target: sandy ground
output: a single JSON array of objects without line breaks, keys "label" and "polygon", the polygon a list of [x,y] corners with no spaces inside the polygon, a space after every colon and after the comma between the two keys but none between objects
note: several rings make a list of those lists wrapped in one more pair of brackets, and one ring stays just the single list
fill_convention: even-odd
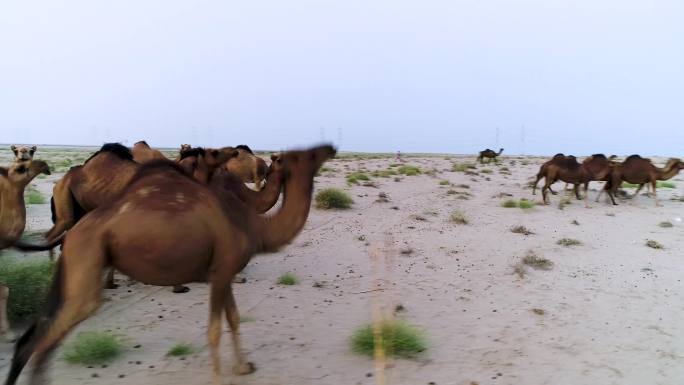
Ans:
[{"label": "sandy ground", "polygon": [[[504,157],[500,166],[510,168],[510,176],[494,165],[478,166],[479,176],[449,171],[453,163],[474,158],[407,158],[407,163],[436,174],[393,178],[372,178],[377,187],[345,185],[345,173],[363,167],[369,170],[386,169],[393,160],[335,160],[325,165],[332,169],[316,179],[316,188],[341,187],[356,200],[352,209],[344,211],[312,210],[305,229],[293,243],[277,254],[257,256],[244,271],[248,282],[234,286],[240,311],[253,320],[241,324],[244,349],[259,370],[248,376],[229,379],[232,355],[227,331],[222,342],[222,361],[226,382],[249,385],[283,384],[374,384],[372,361],[351,353],[348,340],[353,330],[371,319],[371,301],[377,295],[389,309],[400,303],[406,310],[397,315],[424,330],[430,349],[419,359],[395,361],[388,373],[388,384],[676,384],[684,380],[684,302],[681,275],[683,236],[684,203],[669,198],[684,195],[684,184],[675,177],[676,188],[658,190],[664,207],[657,208],[647,196],[620,201],[620,207],[592,201],[589,210],[576,200],[562,210],[557,207],[560,196],[552,197],[553,204],[525,210],[500,206],[507,197],[541,200],[525,184],[537,171],[542,158],[517,159]],[[105,301],[98,314],[80,325],[77,331],[112,330],[125,338],[127,351],[122,358],[105,368],[87,368],[69,365],[57,354],[51,370],[52,384],[210,384],[210,366],[205,339],[208,309],[206,285],[196,284],[188,294],[176,295],[167,288],[131,283],[119,274],[120,289],[105,292]],[[523,278],[513,273],[513,266],[530,250],[554,262],[551,270],[528,269]],[[370,292],[373,277],[370,250],[384,248],[384,291]],[[49,228],[49,205],[29,206],[29,231]],[[184,359],[164,357],[169,348],[179,342],[192,343],[199,351]],[[277,277],[286,272],[297,274],[301,283],[290,287],[276,285]],[[0,378],[6,374],[11,346],[0,343]],[[465,226],[448,222],[454,209],[463,212],[470,222]],[[48,195],[58,175],[36,181],[39,189]],[[556,244],[561,237],[581,240],[581,246],[566,247]],[[514,225],[526,225],[534,234],[526,236],[509,231]],[[649,238],[665,246],[660,251],[644,246]],[[388,194],[390,202],[376,202],[380,191]],[[661,221],[673,222],[673,228],[658,227]],[[447,179],[449,187],[438,184]]]}]

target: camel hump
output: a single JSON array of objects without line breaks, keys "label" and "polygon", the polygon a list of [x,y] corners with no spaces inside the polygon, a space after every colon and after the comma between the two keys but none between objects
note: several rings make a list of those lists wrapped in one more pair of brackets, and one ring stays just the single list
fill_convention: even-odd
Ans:
[{"label": "camel hump", "polygon": [[196,147],[198,148],[193,148],[186,150],[181,151],[180,158],[180,160],[182,160],[189,157],[202,156],[206,155],[205,154],[205,150],[204,148]]},{"label": "camel hump", "polygon": [[575,156],[569,155],[563,159],[561,163],[563,167],[567,168],[568,169],[575,169],[580,167],[580,165]]},{"label": "camel hump", "polygon": [[564,158],[566,156],[562,153],[558,153],[554,155],[553,158],[554,159]]},{"label": "camel hump", "polygon": [[189,179],[195,181],[187,175],[185,170],[178,164],[167,159],[156,159],[142,164],[135,174],[128,183],[128,186],[132,186],[136,182],[149,176],[163,173],[180,174]]},{"label": "camel hump", "polygon": [[106,143],[96,152],[83,163],[86,163],[96,156],[101,153],[110,153],[115,155],[123,160],[128,160],[133,161],[133,156],[129,148],[119,143]]},{"label": "camel hump", "polygon": [[601,159],[606,159],[607,161],[607,157],[604,154],[600,153],[596,154],[592,154],[591,157]]},{"label": "camel hump", "polygon": [[254,155],[254,153],[249,146],[242,144],[235,147],[237,149],[241,149],[248,152],[253,155]]},{"label": "camel hump", "polygon": [[643,159],[642,157],[636,154],[628,156],[625,160],[625,162],[634,160],[638,160]]},{"label": "camel hump", "polygon": [[139,145],[139,144],[149,147],[148,143],[144,140],[141,140],[137,142],[133,145]]}]

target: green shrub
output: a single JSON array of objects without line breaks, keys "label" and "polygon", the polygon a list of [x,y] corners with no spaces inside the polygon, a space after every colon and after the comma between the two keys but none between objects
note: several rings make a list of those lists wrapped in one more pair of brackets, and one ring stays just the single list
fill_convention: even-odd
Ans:
[{"label": "green shrub", "polygon": [[[416,328],[405,323],[402,321],[396,320],[391,322],[387,321],[382,323],[381,328],[382,348],[386,356],[393,356],[409,358],[413,357],[425,351],[427,347],[425,339],[421,332]],[[354,332],[351,338],[351,348],[356,353],[365,355],[370,357],[374,357],[375,340],[372,325],[365,325]]]},{"label": "green shrub", "polygon": [[464,163],[453,163],[451,171],[458,172],[464,172],[469,170],[470,169],[475,169],[476,167],[474,164],[466,162],[462,162]]},{"label": "green shrub", "polygon": [[64,357],[66,361],[72,364],[91,365],[101,365],[109,363],[121,355],[123,351],[122,344],[119,338],[109,333],[101,332],[83,332],[76,336],[75,340],[65,347],[64,353]]},{"label": "green shrub", "polygon": [[669,228],[673,227],[673,224],[670,222],[668,221],[664,221],[659,223],[659,226],[663,228]]},{"label": "green shrub", "polygon": [[361,181],[368,181],[371,179],[365,173],[356,171],[358,172],[353,172],[347,175],[346,178],[348,184],[358,184],[360,180]]},{"label": "green shrub", "polygon": [[398,173],[401,174],[408,176],[412,176],[417,175],[421,173],[420,169],[418,167],[409,165],[405,165],[398,168]]},{"label": "green shrub", "polygon": [[349,195],[342,191],[338,189],[332,188],[328,188],[322,190],[317,193],[315,199],[316,203],[316,207],[322,209],[346,209],[350,207],[353,202],[353,200]]},{"label": "green shrub", "polygon": [[446,186],[450,185],[450,182],[447,180],[443,180],[439,182],[439,185],[442,186]]},{"label": "green shrub", "polygon": [[502,207],[509,208],[514,208],[518,206],[517,201],[509,199],[510,200],[507,200],[502,203]]},{"label": "green shrub", "polygon": [[188,355],[193,353],[195,349],[191,345],[183,343],[179,343],[175,345],[167,352],[167,356],[179,357]]},{"label": "green shrub", "polygon": [[51,283],[53,272],[53,263],[47,260],[42,259],[38,260],[24,260],[18,261],[5,257],[0,257],[0,283],[8,287],[10,291],[7,307],[8,316],[12,319],[17,320],[33,315],[43,308],[46,296]]},{"label": "green shrub", "polygon": [[294,274],[290,273],[288,273],[281,275],[278,279],[278,284],[283,285],[294,285],[298,283],[298,279]]},{"label": "green shrub", "polygon": [[34,186],[30,185],[28,185],[26,189],[24,194],[26,203],[29,204],[45,204],[46,200],[42,193],[35,188]]},{"label": "green shrub", "polygon": [[647,246],[654,249],[663,249],[664,247],[663,245],[658,242],[654,240],[649,240],[646,242],[646,246]]}]

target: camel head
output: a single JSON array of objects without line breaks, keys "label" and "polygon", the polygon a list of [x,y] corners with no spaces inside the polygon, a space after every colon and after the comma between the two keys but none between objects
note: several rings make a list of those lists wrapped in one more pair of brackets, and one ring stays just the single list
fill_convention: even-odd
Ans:
[{"label": "camel head", "polygon": [[140,148],[149,149],[150,147],[146,141],[142,140],[137,142],[132,146],[135,148]]},{"label": "camel head", "polygon": [[192,149],[192,146],[189,144],[181,144],[180,149],[180,153],[182,153],[191,149]]},{"label": "camel head", "polygon": [[283,156],[282,152],[277,154],[271,154],[270,159],[271,159],[271,163],[269,167],[268,166],[267,176],[275,172],[282,172],[283,168]]},{"label": "camel head", "polygon": [[283,165],[286,176],[296,175],[308,177],[312,178],[318,171],[324,162],[334,157],[336,153],[336,149],[330,145],[322,145],[308,150],[290,151],[285,152],[282,156]]},{"label": "camel head", "polygon": [[684,169],[684,162],[683,162],[678,158],[669,158],[664,168],[668,170],[673,169],[681,170]]},{"label": "camel head", "polygon": [[42,173],[50,176],[50,169],[46,162],[39,160],[33,160],[29,161],[16,162],[12,164],[7,168],[0,167],[0,180],[4,184],[6,183],[13,187],[21,189],[23,191],[24,187],[34,179],[38,175]]},{"label": "camel head", "polygon": [[233,158],[239,155],[239,151],[232,147],[222,147],[224,148],[216,149],[206,148],[205,151],[204,158],[207,165],[211,168],[216,168],[224,164]]},{"label": "camel head", "polygon": [[15,156],[15,161],[28,161],[33,159],[33,156],[37,149],[36,145],[29,147],[25,146],[21,146],[11,145],[11,149]]}]

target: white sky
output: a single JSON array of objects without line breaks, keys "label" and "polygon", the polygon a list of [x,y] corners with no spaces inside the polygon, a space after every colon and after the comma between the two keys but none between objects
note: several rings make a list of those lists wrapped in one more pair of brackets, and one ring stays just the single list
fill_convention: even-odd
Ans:
[{"label": "white sky", "polygon": [[[323,137],[340,145],[343,150],[472,153],[482,148],[504,147],[507,153],[595,153],[684,155],[684,1],[584,0],[471,0],[413,0],[308,0],[192,1],[182,0],[53,1],[11,0],[0,2],[0,143],[100,144],[106,141],[134,142],[144,138],[152,145],[173,147],[186,142],[198,145],[233,145],[244,143],[258,149],[279,149],[319,142]],[[501,128],[497,146],[496,127]],[[525,143],[520,130],[525,125]]]}]

